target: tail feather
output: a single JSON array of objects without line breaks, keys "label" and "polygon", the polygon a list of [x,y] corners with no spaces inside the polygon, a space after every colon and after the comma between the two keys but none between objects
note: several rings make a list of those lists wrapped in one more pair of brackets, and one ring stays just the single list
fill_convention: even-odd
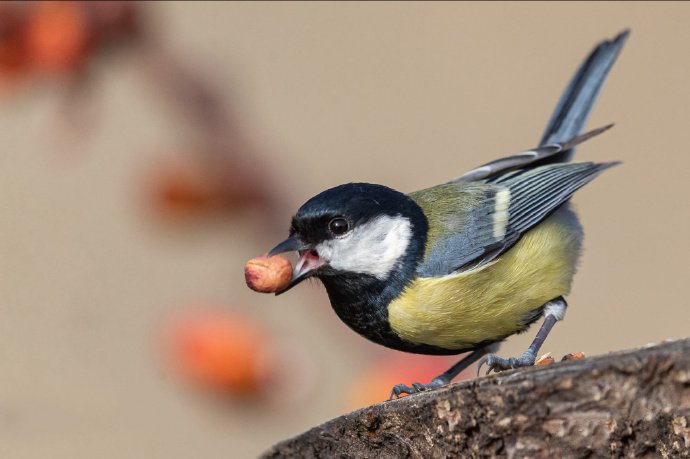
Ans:
[{"label": "tail feather", "polygon": [[[604,41],[598,45],[581,65],[566,88],[549,122],[539,145],[545,145],[565,142],[579,135],[582,130],[605,80],[624,44],[629,34],[629,30],[625,30],[612,40]],[[571,148],[547,159],[544,163],[564,162],[569,160],[575,150]]]}]

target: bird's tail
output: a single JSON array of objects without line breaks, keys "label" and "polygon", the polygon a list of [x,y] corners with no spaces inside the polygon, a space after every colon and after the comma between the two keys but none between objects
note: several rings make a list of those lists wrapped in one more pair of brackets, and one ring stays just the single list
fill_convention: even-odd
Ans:
[{"label": "bird's tail", "polygon": [[[566,88],[554,112],[551,117],[539,145],[562,143],[579,135],[582,130],[602,86],[608,74],[623,46],[629,34],[629,30],[625,30],[612,40],[608,40],[601,43],[595,48],[581,65]],[[545,163],[565,162],[569,160],[575,150],[571,148],[549,158]]]}]

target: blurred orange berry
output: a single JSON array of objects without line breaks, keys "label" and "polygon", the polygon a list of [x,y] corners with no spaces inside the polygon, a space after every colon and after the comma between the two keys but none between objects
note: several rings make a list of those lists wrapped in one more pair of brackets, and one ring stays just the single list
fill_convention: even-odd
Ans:
[{"label": "blurred orange berry", "polygon": [[266,357],[268,353],[268,340],[263,330],[249,319],[238,314],[219,311],[200,311],[179,316],[172,321],[167,330],[167,346],[174,368],[185,378],[205,388],[237,395],[248,395],[258,393],[267,377]]},{"label": "blurred orange berry", "polygon": [[[346,401],[346,409],[355,409],[388,400],[391,390],[395,385],[400,383],[409,385],[413,382],[427,383],[446,370],[460,358],[437,357],[406,354],[388,356],[382,361],[373,365],[370,369],[357,378],[350,388]],[[466,378],[464,371],[454,381],[458,381]]]},{"label": "blurred orange berry", "polygon": [[25,41],[26,50],[30,64],[37,71],[47,73],[68,73],[79,69],[87,56],[90,37],[90,33],[84,9],[79,2],[69,1],[46,1],[33,3],[27,20]]},{"label": "blurred orange berry", "polygon": [[210,209],[217,200],[218,191],[214,184],[213,176],[208,174],[204,169],[191,163],[185,164],[181,163],[169,163],[157,171],[152,183],[153,203],[155,210],[161,214],[171,217],[188,217]]},{"label": "blurred orange berry", "polygon": [[229,214],[254,208],[266,208],[270,200],[268,189],[260,186],[260,181],[252,178],[249,173],[241,169],[233,169],[222,167],[213,168],[208,162],[193,158],[197,156],[208,156],[207,150],[196,150],[194,156],[171,159],[157,166],[148,179],[148,193],[153,210],[160,216],[176,219],[186,219],[212,213],[225,213]]}]

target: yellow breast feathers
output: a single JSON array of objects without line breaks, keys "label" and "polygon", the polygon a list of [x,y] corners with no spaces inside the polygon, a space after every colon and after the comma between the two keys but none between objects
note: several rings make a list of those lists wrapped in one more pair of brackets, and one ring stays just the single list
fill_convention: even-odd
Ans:
[{"label": "yellow breast feathers", "polygon": [[582,234],[574,214],[566,205],[524,235],[516,245],[493,262],[477,269],[436,278],[417,278],[388,307],[389,320],[392,330],[408,342],[428,344],[448,349],[462,349],[489,340],[500,340],[527,327],[526,318],[534,311],[550,300],[569,292],[580,251]]}]

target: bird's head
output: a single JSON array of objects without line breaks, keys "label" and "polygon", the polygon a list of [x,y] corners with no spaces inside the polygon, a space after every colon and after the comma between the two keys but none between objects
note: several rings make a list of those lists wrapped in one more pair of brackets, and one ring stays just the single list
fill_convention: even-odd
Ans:
[{"label": "bird's head", "polygon": [[292,220],[289,237],[274,248],[269,255],[297,250],[299,256],[290,284],[279,293],[283,293],[308,277],[315,276],[323,280],[346,276],[350,279],[366,278],[384,281],[404,268],[413,270],[423,253],[427,229],[427,221],[420,207],[406,195],[384,186],[364,183],[350,183],[329,189],[315,196],[302,205]]}]

